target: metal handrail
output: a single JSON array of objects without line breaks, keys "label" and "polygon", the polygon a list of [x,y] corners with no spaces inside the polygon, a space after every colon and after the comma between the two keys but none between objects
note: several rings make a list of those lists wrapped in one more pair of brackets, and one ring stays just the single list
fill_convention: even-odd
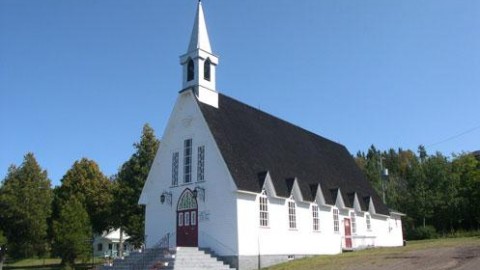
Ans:
[{"label": "metal handrail", "polygon": [[[237,254],[238,253],[231,248],[227,246],[218,240],[214,237],[207,233],[203,231],[198,232],[204,237],[210,239],[208,240],[213,240],[214,243],[222,248],[223,248],[229,251],[233,255]],[[214,251],[216,250],[211,247],[204,247],[206,248],[210,248]],[[200,245],[199,246],[200,248]]]}]

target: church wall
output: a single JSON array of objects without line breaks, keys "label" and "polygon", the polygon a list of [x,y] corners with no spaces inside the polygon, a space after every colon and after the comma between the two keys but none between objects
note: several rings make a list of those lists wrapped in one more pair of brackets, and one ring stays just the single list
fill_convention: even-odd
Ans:
[{"label": "church wall", "polygon": [[[180,94],[166,128],[158,151],[143,191],[141,201],[144,200],[146,204],[146,225],[145,229],[147,237],[146,246],[150,247],[158,243],[162,237],[169,233],[176,234],[176,209],[178,200],[182,192],[187,188],[193,191],[197,187],[204,189],[204,197],[201,190],[197,195],[198,211],[198,236],[199,246],[212,248],[218,255],[229,255],[237,253],[236,233],[237,225],[235,212],[236,208],[236,202],[234,194],[235,186],[224,163],[191,91],[186,91]],[[184,140],[192,137],[192,183],[183,184],[183,146]],[[197,183],[197,146],[205,145],[205,181]],[[172,156],[174,152],[179,152],[179,185],[172,188]],[[163,192],[172,193],[172,206],[167,200],[162,204],[159,199]],[[171,241],[171,246],[175,246],[175,236]]]},{"label": "church wall", "polygon": [[372,218],[372,229],[376,236],[376,246],[381,246],[385,247],[394,246],[403,246],[403,237],[402,226],[400,217],[386,217],[378,218],[376,217]]},{"label": "church wall", "polygon": [[341,252],[341,233],[333,233],[333,217],[331,207],[323,207],[319,209],[320,227],[319,231],[313,231],[311,203],[296,202],[296,219],[297,229],[289,229],[288,206],[288,200],[280,198],[275,198],[269,197],[268,209],[269,215],[269,227],[259,227],[259,196],[255,194],[239,192],[237,195],[238,201],[237,206],[238,210],[239,232],[239,257],[240,269],[256,269],[259,263],[263,267],[295,258],[321,254],[336,254]]}]

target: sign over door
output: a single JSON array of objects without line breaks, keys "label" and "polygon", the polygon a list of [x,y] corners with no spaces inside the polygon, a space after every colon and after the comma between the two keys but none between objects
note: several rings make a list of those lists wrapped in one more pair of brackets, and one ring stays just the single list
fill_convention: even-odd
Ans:
[{"label": "sign over door", "polygon": [[177,206],[177,246],[192,247],[198,246],[198,205],[196,199],[193,194],[191,190],[187,188],[183,192],[180,197]]}]

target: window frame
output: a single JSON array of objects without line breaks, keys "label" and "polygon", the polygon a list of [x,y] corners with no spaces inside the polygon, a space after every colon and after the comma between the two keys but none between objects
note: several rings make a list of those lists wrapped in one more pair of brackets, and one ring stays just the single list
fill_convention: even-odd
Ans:
[{"label": "window frame", "polygon": [[184,226],[188,226],[192,225],[190,223],[190,213],[191,212],[188,211],[184,212]]},{"label": "window frame", "polygon": [[178,225],[179,227],[183,227],[184,221],[183,222],[184,218],[183,212],[179,212],[181,213],[178,213],[178,218],[177,216],[178,220]]},{"label": "window frame", "polygon": [[172,186],[178,186],[179,174],[179,153],[178,151],[172,153]]},{"label": "window frame", "polygon": [[371,231],[372,230],[371,221],[371,216],[368,214],[366,214],[365,219],[366,223],[366,227],[367,231]]},{"label": "window frame", "polygon": [[339,233],[340,231],[339,213],[339,209],[335,208],[333,210],[333,217],[334,233]]},{"label": "window frame", "polygon": [[312,205],[312,222],[313,228],[312,226],[313,231],[320,231],[320,222],[319,213],[319,209],[318,205]]},{"label": "window frame", "polygon": [[192,150],[193,140],[190,138],[184,140],[184,144],[183,169],[183,180],[184,184],[187,184],[192,182],[192,158],[193,160]]},{"label": "window frame", "polygon": [[193,60],[194,59],[189,59],[187,65],[187,82],[191,81],[195,79],[195,64]]},{"label": "window frame", "polygon": [[356,215],[355,211],[350,213],[351,224],[351,228],[352,234],[356,234],[357,232]]},{"label": "window frame", "polygon": [[294,230],[298,229],[297,228],[296,215],[296,204],[294,200],[288,200],[288,215],[289,225],[289,229]]},{"label": "window frame", "polygon": [[260,227],[264,228],[269,227],[269,221],[268,202],[268,198],[265,191],[264,191],[260,194],[259,199],[259,223]]},{"label": "window frame", "polygon": [[205,145],[202,145],[197,147],[197,182],[204,182],[205,180]]},{"label": "window frame", "polygon": [[209,81],[211,81],[211,62],[209,58],[207,58],[207,59],[204,63],[204,80]]}]

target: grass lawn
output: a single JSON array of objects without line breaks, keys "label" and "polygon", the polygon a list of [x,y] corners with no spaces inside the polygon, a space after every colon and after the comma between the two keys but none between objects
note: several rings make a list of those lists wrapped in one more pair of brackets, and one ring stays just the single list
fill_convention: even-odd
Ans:
[{"label": "grass lawn", "polygon": [[471,237],[469,238],[454,238],[427,240],[415,241],[409,241],[405,247],[383,248],[377,248],[339,254],[337,255],[323,255],[300,259],[266,268],[269,270],[281,270],[285,269],[306,270],[320,269],[325,270],[335,270],[347,268],[349,266],[360,264],[380,265],[384,262],[383,258],[393,256],[397,256],[412,251],[437,248],[469,246],[480,246],[480,237]]},{"label": "grass lawn", "polygon": [[[57,270],[61,269],[60,262],[61,264],[61,259],[57,258],[48,258],[44,259],[32,258],[28,258],[30,259],[25,259],[13,262],[8,263],[4,265],[3,269],[13,269],[17,270],[24,269],[50,270]],[[75,269],[92,269],[91,261],[84,263],[78,261],[75,266]],[[95,263],[96,265],[104,263],[102,258],[95,258]]]}]

